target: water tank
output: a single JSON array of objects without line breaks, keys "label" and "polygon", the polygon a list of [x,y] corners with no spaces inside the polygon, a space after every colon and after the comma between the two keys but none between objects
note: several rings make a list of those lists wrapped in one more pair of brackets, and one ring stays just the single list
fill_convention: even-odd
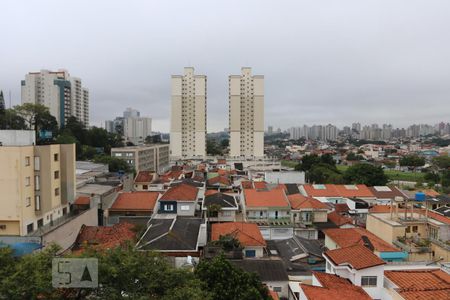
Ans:
[{"label": "water tank", "polygon": [[415,200],[418,201],[425,201],[426,197],[425,193],[421,192],[417,192],[415,195]]}]

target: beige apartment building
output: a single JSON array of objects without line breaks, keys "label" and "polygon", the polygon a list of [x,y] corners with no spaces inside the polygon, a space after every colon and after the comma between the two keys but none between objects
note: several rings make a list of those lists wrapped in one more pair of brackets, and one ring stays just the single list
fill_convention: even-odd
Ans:
[{"label": "beige apartment building", "polygon": [[[76,184],[75,179],[75,144],[55,145],[44,145],[40,146],[28,145],[17,146],[9,144],[5,138],[0,149],[0,235],[17,236],[24,236],[52,222],[69,213],[69,204],[74,201]],[[30,131],[30,136],[34,135],[34,131]],[[4,137],[5,130],[0,135]]]},{"label": "beige apartment building", "polygon": [[141,171],[163,172],[165,168],[169,165],[169,144],[159,144],[155,145],[131,146],[129,147],[111,148],[111,156],[125,160],[138,174]]},{"label": "beige apartment building", "polygon": [[229,75],[229,120],[230,142],[230,157],[240,157],[251,158],[264,156],[264,75],[252,75],[250,67],[242,67],[242,75]]},{"label": "beige apartment building", "polygon": [[174,158],[189,158],[202,157],[206,156],[206,137],[207,115],[206,111],[207,87],[207,77],[204,75],[195,75],[193,67],[186,67],[184,70],[184,75],[172,75],[171,81],[172,97],[171,120],[170,143],[170,155]]}]

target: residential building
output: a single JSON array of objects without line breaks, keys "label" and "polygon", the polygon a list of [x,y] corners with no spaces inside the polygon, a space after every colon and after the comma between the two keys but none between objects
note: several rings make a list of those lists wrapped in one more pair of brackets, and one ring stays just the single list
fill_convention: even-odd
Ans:
[{"label": "residential building", "polygon": [[120,217],[128,217],[133,216],[146,217],[150,218],[153,214],[156,209],[157,200],[161,194],[157,192],[153,192],[142,191],[138,192],[123,192],[118,194],[116,198],[113,202],[110,208],[107,209],[107,215],[110,224],[120,223]]},{"label": "residential building", "polygon": [[355,245],[353,246],[325,251],[323,255],[326,261],[326,273],[331,274],[335,274],[342,278],[346,278],[355,286],[362,287],[367,294],[369,294],[372,299],[381,299],[383,295],[384,265],[387,263],[373,253],[369,248],[363,245]]},{"label": "residential building", "polygon": [[[34,142],[28,145],[17,146],[4,144],[0,149],[0,188],[1,192],[0,197],[0,235],[25,236],[48,224],[52,224],[58,219],[69,214],[69,205],[75,200],[75,144],[69,144],[59,145],[59,144],[35,146]],[[34,139],[34,131],[26,131],[30,137],[26,140]],[[14,135],[16,131],[9,132]],[[5,130],[1,135],[5,135]]]},{"label": "residential building", "polygon": [[264,75],[252,75],[251,68],[243,66],[241,75],[229,75],[229,119],[230,141],[230,151],[229,155],[232,157],[240,157],[251,158],[264,156]]},{"label": "residential building", "polygon": [[148,171],[141,171],[139,172],[138,172],[134,180],[134,190],[139,191],[143,191],[154,190],[153,181],[157,179],[158,178],[158,174],[154,172]]},{"label": "residential building", "polygon": [[227,222],[225,223],[215,223],[211,225],[211,241],[218,241],[222,237],[230,236],[238,240],[243,252],[244,257],[249,258],[261,258],[265,255],[264,250],[267,245],[259,229],[257,224],[248,223],[240,222]]},{"label": "residential building", "polygon": [[169,163],[169,144],[156,144],[152,145],[134,146],[116,148],[111,148],[111,156],[125,160],[136,172],[145,171],[162,172],[168,167]]},{"label": "residential building", "polygon": [[30,103],[41,104],[49,108],[50,114],[55,117],[60,127],[64,126],[70,116],[74,116],[87,127],[89,124],[89,91],[81,85],[81,79],[73,77],[65,70],[52,71],[46,70],[42,70],[38,72],[31,72],[25,75],[25,79],[21,83],[21,103]]},{"label": "residential building", "polygon": [[206,195],[202,204],[202,211],[204,211],[209,222],[232,222],[236,221],[236,214],[239,209],[235,196],[214,191],[214,192]]},{"label": "residential building", "polygon": [[318,239],[318,231],[313,224],[318,223],[327,223],[327,214],[330,209],[330,207],[316,199],[310,197],[306,197],[298,193],[296,194],[292,194],[287,196],[290,203],[291,209],[291,219],[294,226],[294,230],[296,235],[306,238],[314,239]]},{"label": "residential building", "polygon": [[197,208],[198,199],[204,197],[200,193],[198,188],[185,183],[184,183],[171,187],[161,196],[158,202],[158,214],[175,214],[181,216],[194,216]]},{"label": "residential building", "polygon": [[323,231],[325,235],[325,245],[327,249],[331,250],[340,248],[344,248],[356,245],[363,245],[369,247],[377,256],[386,261],[402,261],[407,259],[408,254],[365,229],[360,227],[353,228],[334,228],[324,229]]},{"label": "residential building", "polygon": [[172,75],[171,81],[172,99],[170,142],[170,156],[176,158],[183,158],[206,157],[206,152],[207,104],[207,77],[204,75],[195,75],[193,67],[185,67],[183,75]]},{"label": "residential building", "polygon": [[123,135],[125,142],[129,142],[135,145],[140,145],[145,143],[146,137],[151,136],[152,132],[152,119],[147,117],[129,117],[127,118],[123,118]]}]

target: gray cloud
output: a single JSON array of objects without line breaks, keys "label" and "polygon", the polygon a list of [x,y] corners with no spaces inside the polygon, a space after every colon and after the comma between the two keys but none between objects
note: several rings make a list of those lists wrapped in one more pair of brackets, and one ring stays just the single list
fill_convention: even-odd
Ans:
[{"label": "gray cloud", "polygon": [[228,74],[239,74],[241,66],[252,66],[254,74],[265,74],[266,97],[265,114],[266,124],[284,128],[302,124],[334,123],[340,126],[356,121],[365,123],[390,122],[397,126],[404,126],[412,123],[449,121],[450,103],[450,2],[446,0],[416,1],[412,0],[336,1],[188,1],[16,1],[0,1],[0,31],[2,39],[0,50],[0,89],[12,91],[14,105],[20,102],[20,81],[27,72],[42,69],[67,68],[72,75],[80,77],[91,92],[91,116],[94,126],[121,113],[125,107],[131,106],[154,119],[155,130],[169,131],[170,95],[170,75],[181,73],[184,66],[193,65],[198,73],[208,75],[208,130],[213,131],[224,129],[228,123]]}]

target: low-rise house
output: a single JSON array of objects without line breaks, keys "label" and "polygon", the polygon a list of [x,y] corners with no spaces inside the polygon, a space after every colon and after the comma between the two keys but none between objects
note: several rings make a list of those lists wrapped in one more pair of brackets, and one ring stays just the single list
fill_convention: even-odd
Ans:
[{"label": "low-rise house", "polygon": [[138,172],[134,180],[134,190],[137,191],[142,191],[155,190],[155,186],[154,188],[153,183],[158,178],[158,174],[154,172],[148,171],[142,171]]},{"label": "low-rise house", "polygon": [[238,240],[242,248],[243,254],[245,258],[260,258],[265,256],[265,249],[267,245],[257,225],[256,224],[240,222],[228,222],[224,223],[215,223],[211,225],[211,241],[218,241],[221,237],[230,236]]},{"label": "low-rise house", "polygon": [[122,223],[112,226],[89,226],[83,225],[80,230],[74,244],[71,248],[71,251],[75,253],[80,253],[89,248],[97,250],[104,250],[113,249],[120,246],[123,246],[127,243],[133,243],[136,237],[136,233],[133,231],[134,225],[127,223]]},{"label": "low-rise house", "polygon": [[285,239],[293,236],[293,230],[290,213],[291,208],[284,189],[275,188],[271,190],[263,189],[244,189],[241,195],[241,202],[244,217],[247,222],[253,222],[258,224],[265,239]]},{"label": "low-rise house", "polygon": [[444,195],[437,195],[439,196],[430,197],[432,196],[427,196],[424,205],[427,209],[434,210],[444,207],[450,208],[450,196]]},{"label": "low-rise house", "polygon": [[326,261],[326,273],[335,274],[350,281],[353,285],[362,287],[373,299],[381,299],[383,292],[384,269],[383,265],[386,263],[365,246],[357,244],[349,247],[342,248],[326,251],[323,255]]},{"label": "low-rise house", "polygon": [[218,192],[211,192],[206,195],[202,204],[202,210],[205,214],[209,222],[232,222],[236,221],[236,214],[239,209],[236,199],[233,195],[226,194]]},{"label": "low-rise house", "polygon": [[150,218],[153,214],[156,209],[157,201],[161,193],[155,192],[142,192],[127,192],[119,193],[116,198],[111,207],[107,210],[107,214],[108,218],[110,224],[114,224],[120,222],[120,217],[129,217],[131,216],[146,217]]},{"label": "low-rise house", "polygon": [[277,296],[281,297],[285,299],[288,297],[288,288],[289,278],[282,261],[278,259],[246,259],[242,260],[231,260],[230,262],[234,265],[242,269],[247,272],[259,274],[258,275],[262,283],[266,285],[270,290],[275,292]]},{"label": "low-rise house", "polygon": [[374,187],[369,187],[369,189],[375,197],[376,199],[375,203],[371,203],[371,204],[384,205],[388,205],[398,197],[407,198],[407,196],[398,188],[394,186],[372,186]]},{"label": "low-rise house", "polygon": [[325,247],[330,250],[341,248],[344,248],[356,245],[364,245],[370,248],[377,256],[386,261],[404,261],[408,256],[408,254],[383,240],[374,234],[363,228],[357,227],[355,228],[332,228],[324,230],[325,238]]},{"label": "low-rise house", "polygon": [[353,219],[343,214],[338,213],[337,211],[333,211],[328,214],[328,220],[334,224],[339,228],[353,228],[355,227]]},{"label": "low-rise house", "polygon": [[202,248],[206,245],[207,239],[207,233],[206,224],[203,219],[199,218],[185,217],[180,217],[176,216],[175,218],[152,218],[148,224],[147,229],[138,242],[136,246],[137,250],[146,251],[155,251],[167,256],[174,257],[175,261],[175,266],[182,266],[188,263],[186,257],[191,256],[197,263],[200,256]]},{"label": "low-rise house", "polygon": [[182,184],[174,186],[170,188],[162,195],[158,201],[158,214],[175,214],[181,216],[194,216],[196,211],[199,194],[199,189],[195,187],[188,184],[182,183]]},{"label": "low-rise house", "polygon": [[357,198],[368,201],[375,201],[376,198],[366,185],[361,184],[353,185],[345,185],[323,184],[305,184],[299,187],[300,191],[303,195],[312,197],[317,199],[325,203],[330,203],[334,204],[341,203],[346,203],[346,198]]},{"label": "low-rise house", "polygon": [[408,300],[417,299],[448,300],[450,297],[450,275],[442,270],[436,269],[427,269],[423,270],[402,270],[386,271],[384,272],[385,288],[386,299],[401,299]]},{"label": "low-rise house", "polygon": [[85,210],[89,209],[91,204],[91,198],[87,196],[80,196],[76,198],[71,208],[71,211],[75,212],[73,213],[78,213]]},{"label": "low-rise house", "polygon": [[317,239],[318,237],[318,231],[313,224],[317,223],[323,223],[327,222],[327,214],[330,209],[330,207],[323,203],[318,200],[311,197],[307,197],[300,194],[292,194],[287,196],[289,202],[291,207],[291,219],[294,226],[295,234],[308,238]]},{"label": "low-rise house", "polygon": [[409,260],[414,261],[430,261],[442,258],[445,261],[450,261],[450,246],[448,242],[450,239],[450,218],[444,216],[433,211],[415,208],[409,204],[407,209],[399,208],[397,204],[393,206],[388,205],[376,206],[371,209],[367,219],[367,230],[375,234],[385,241],[400,248],[409,253]]},{"label": "low-rise house", "polygon": [[305,300],[320,299],[347,300],[351,299],[364,300],[371,300],[372,298],[361,287],[353,285],[349,280],[336,275],[319,272],[314,272],[312,276],[312,285],[300,284],[297,282],[293,282],[289,283],[289,300]]},{"label": "low-rise house", "polygon": [[232,190],[232,183],[230,179],[228,177],[224,176],[216,176],[207,180],[206,184],[207,184],[208,189],[214,189],[219,191],[226,190]]}]

